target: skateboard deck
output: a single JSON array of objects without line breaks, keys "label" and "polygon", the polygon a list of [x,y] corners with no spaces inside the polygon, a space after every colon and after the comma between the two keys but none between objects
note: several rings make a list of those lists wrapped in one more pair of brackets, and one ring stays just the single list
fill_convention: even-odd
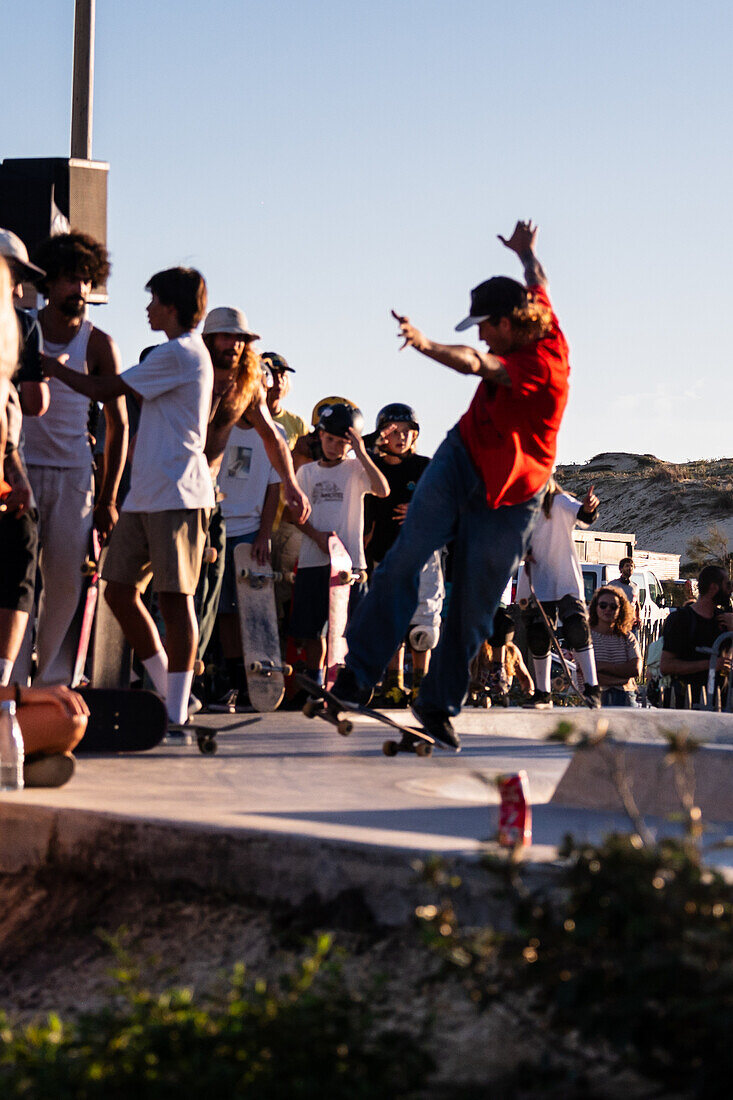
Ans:
[{"label": "skateboard deck", "polygon": [[81,568],[85,580],[80,599],[81,615],[79,637],[71,680],[71,686],[75,687],[81,683],[84,678],[85,670],[96,610],[98,605],[99,587],[99,567],[101,548],[98,531],[92,526],[87,554]]},{"label": "skateboard deck", "polygon": [[277,623],[274,582],[283,578],[282,574],[259,564],[252,557],[252,545],[243,543],[235,547],[234,556],[237,596],[242,642],[250,701],[255,710],[262,712],[274,711],[282,700],[284,693],[284,674],[293,671],[282,661]]},{"label": "skateboard deck", "polygon": [[79,753],[134,752],[148,750],[158,745],[166,734],[168,723],[165,704],[156,693],[143,690],[124,690],[83,688],[78,691],[89,708],[90,713],[86,733],[74,752]]},{"label": "skateboard deck", "polygon": [[[132,669],[132,652],[119,624],[104,598],[106,582],[100,578],[99,583],[98,602],[92,648],[91,682],[95,688],[123,690],[129,689]],[[100,573],[106,554],[106,547],[100,560]]]},{"label": "skateboard deck", "polygon": [[349,719],[341,718],[342,714],[357,713],[373,719],[399,733],[400,740],[389,739],[383,743],[382,750],[385,756],[394,756],[401,752],[412,752],[421,757],[431,755],[436,740],[419,727],[404,725],[381,713],[366,706],[347,706],[327,689],[319,685],[308,677],[296,673],[296,681],[311,697],[302,710],[307,718],[319,717],[335,726],[342,736],[348,736],[352,731],[353,725]]},{"label": "skateboard deck", "polygon": [[344,636],[347,624],[349,599],[352,584],[366,578],[366,571],[353,569],[352,559],[338,536],[332,535],[328,540],[330,564],[329,599],[326,670],[325,687],[330,690],[337,677],[339,670],[344,664],[348,646]]}]

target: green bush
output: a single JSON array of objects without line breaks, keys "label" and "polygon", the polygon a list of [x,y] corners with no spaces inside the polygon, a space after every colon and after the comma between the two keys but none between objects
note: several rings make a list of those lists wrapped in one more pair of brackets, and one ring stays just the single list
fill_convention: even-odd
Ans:
[{"label": "green bush", "polygon": [[505,999],[511,991],[526,995],[537,1018],[551,1026],[546,1039],[574,1033],[606,1050],[618,1069],[629,1066],[669,1088],[697,1096],[728,1095],[733,1065],[733,890],[720,875],[702,866],[688,839],[663,841],[648,847],[635,835],[609,837],[601,846],[577,845],[569,837],[560,855],[568,861],[559,883],[538,893],[524,889],[516,864],[489,862],[493,873],[500,868],[512,884],[518,931],[498,935],[490,928],[462,929],[450,900],[419,909],[432,946],[463,973],[472,1001],[482,1005]]},{"label": "green bush", "polygon": [[389,1027],[369,1000],[348,990],[338,967],[329,962],[330,942],[324,935],[295,971],[271,986],[262,981],[248,981],[241,965],[233,970],[224,995],[197,1000],[190,989],[171,989],[157,996],[143,987],[138,973],[124,957],[116,975],[116,990],[106,1007],[67,1023],[52,1015],[46,1023],[15,1027],[6,1016],[0,1017],[0,1096],[33,1100],[131,1100],[191,1100],[246,1096],[250,1100],[323,1100],[323,1096],[364,1100],[392,1095],[407,1096],[423,1082],[434,1066],[418,1038]]}]

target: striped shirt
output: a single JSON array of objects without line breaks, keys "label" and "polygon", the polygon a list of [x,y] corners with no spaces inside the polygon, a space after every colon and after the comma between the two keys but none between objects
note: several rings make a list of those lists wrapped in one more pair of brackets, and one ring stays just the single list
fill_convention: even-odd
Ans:
[{"label": "striped shirt", "polygon": [[[592,629],[591,632],[596,664],[617,664],[640,659],[641,653],[638,641],[632,633],[625,635],[614,634],[606,635]],[[624,685],[617,685],[626,691],[634,690],[636,685],[633,676]]]}]

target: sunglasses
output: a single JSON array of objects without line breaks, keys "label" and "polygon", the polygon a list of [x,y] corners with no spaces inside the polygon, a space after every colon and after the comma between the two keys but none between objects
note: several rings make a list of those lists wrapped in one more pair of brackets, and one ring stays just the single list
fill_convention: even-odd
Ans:
[{"label": "sunglasses", "polygon": [[597,607],[604,610],[611,609],[618,610],[619,606],[617,602],[598,601]]}]

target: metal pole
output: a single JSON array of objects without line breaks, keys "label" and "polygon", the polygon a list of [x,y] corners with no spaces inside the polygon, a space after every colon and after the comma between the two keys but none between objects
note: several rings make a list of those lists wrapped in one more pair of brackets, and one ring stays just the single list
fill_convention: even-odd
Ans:
[{"label": "metal pole", "polygon": [[94,50],[95,0],[75,0],[71,142],[71,157],[92,160],[92,126],[93,104]]}]

